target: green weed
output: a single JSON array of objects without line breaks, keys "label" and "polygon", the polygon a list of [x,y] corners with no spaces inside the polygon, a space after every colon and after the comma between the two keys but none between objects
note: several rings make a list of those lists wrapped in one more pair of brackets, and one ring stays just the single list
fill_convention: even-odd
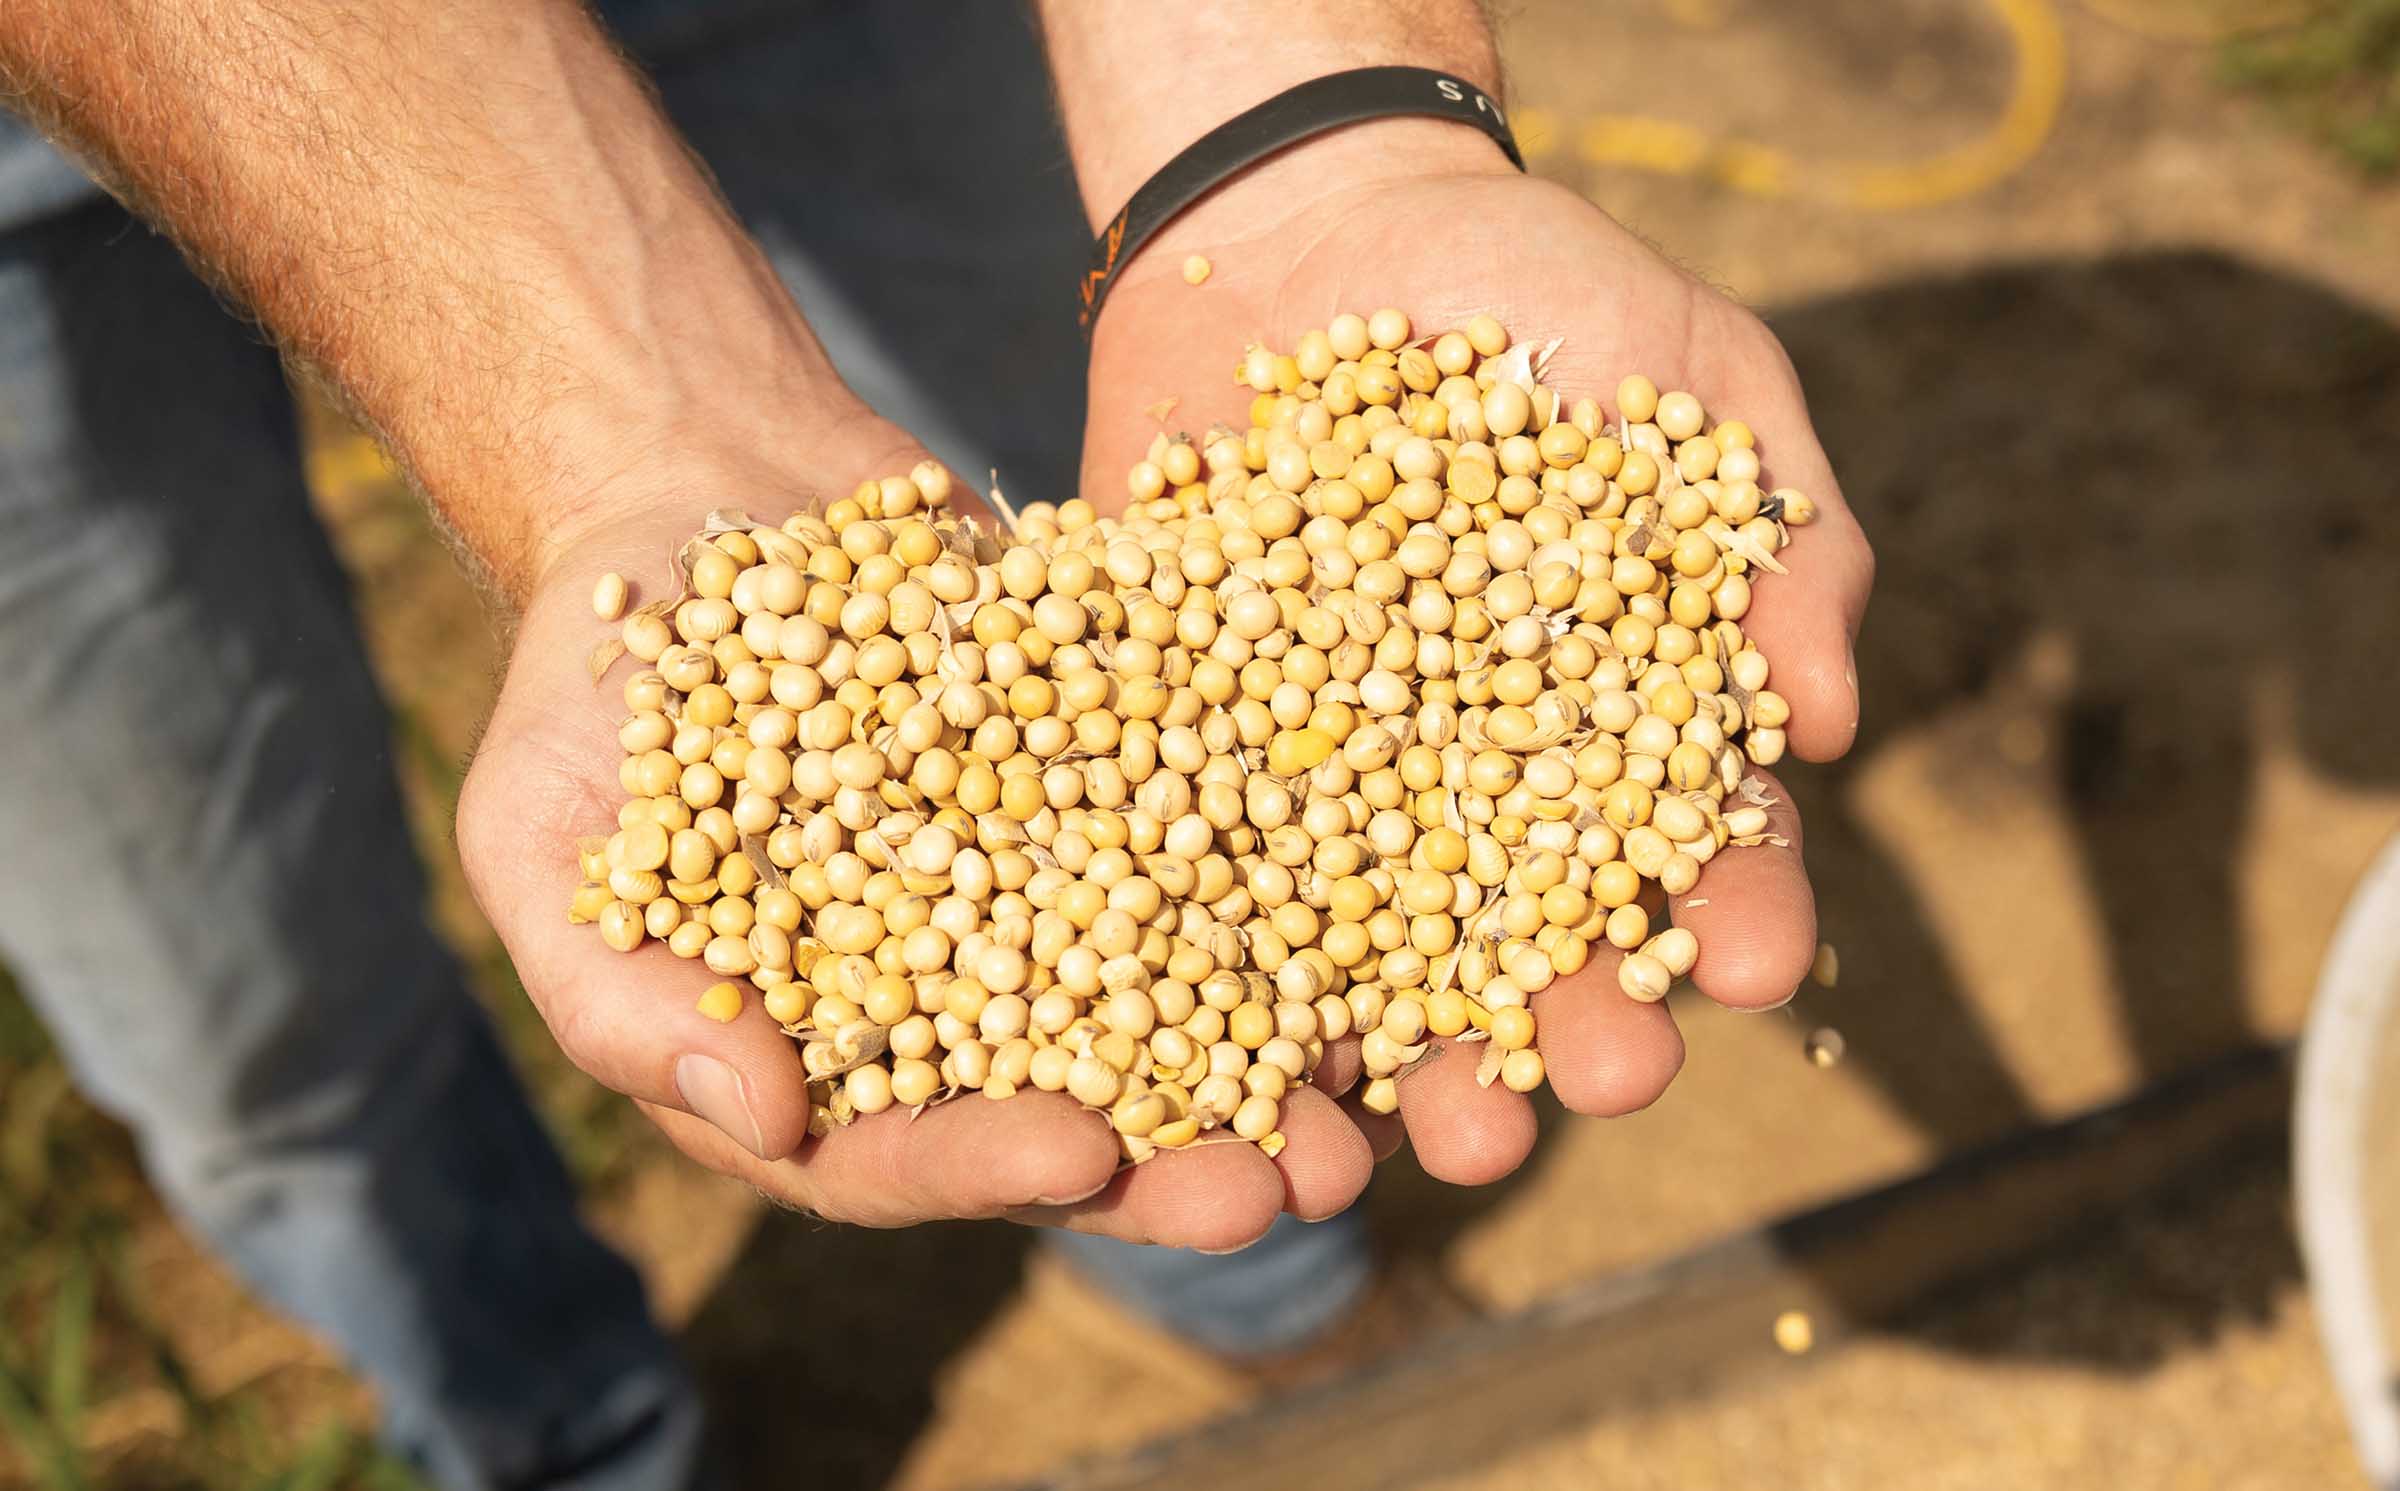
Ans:
[{"label": "green weed", "polygon": [[2316,17],[2283,31],[2229,40],[2220,54],[2220,73],[2230,82],[2259,94],[2296,124],[2326,142],[2363,172],[2380,177],[2400,173],[2400,0],[2333,0]]}]

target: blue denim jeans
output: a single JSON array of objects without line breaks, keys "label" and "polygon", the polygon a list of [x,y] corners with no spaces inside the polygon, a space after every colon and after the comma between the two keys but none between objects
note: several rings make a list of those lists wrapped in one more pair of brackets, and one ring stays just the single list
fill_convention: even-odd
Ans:
[{"label": "blue denim jeans", "polygon": [[0,644],[10,695],[0,713],[0,840],[28,872],[0,903],[0,952],[47,1021],[87,1094],[130,1126],[163,1197],[268,1297],[326,1332],[383,1391],[391,1440],[451,1487],[689,1485],[701,1436],[696,1402],[628,1267],[580,1227],[569,1183],[452,961],[421,920],[424,887],[395,795],[385,719],[349,612],[344,580],[311,514],[296,464],[291,402],[271,350],[225,314],[166,244],[95,203],[0,237]]},{"label": "blue denim jeans", "polygon": [[[401,819],[383,714],[335,560],[306,502],[288,394],[272,352],[191,277],[174,252],[0,118],[0,645],[10,694],[0,714],[0,839],[28,873],[0,903],[0,952],[53,1030],[86,1093],[132,1128],[158,1189],[262,1294],[327,1334],[382,1391],[390,1440],[446,1487],[666,1488],[702,1482],[698,1404],[630,1269],[582,1228],[566,1176],[452,961],[421,919],[424,885]],[[625,0],[618,15],[673,111],[772,254],[853,388],[965,472],[997,468],[1018,492],[1070,491],[1082,405],[1082,351],[1068,307],[1084,234],[1033,37],[1012,5],[692,6]],[[1057,1243],[1116,1296],[1203,1342],[1236,1352],[1294,1345],[1338,1312],[1366,1279],[1358,1225],[1287,1223],[1260,1246],[1224,1259],[1068,1237]]]}]

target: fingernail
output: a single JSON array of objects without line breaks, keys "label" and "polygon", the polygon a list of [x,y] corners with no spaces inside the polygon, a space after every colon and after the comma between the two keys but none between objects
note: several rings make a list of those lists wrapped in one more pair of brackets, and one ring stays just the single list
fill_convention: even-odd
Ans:
[{"label": "fingernail", "polygon": [[674,1073],[676,1087],[687,1109],[727,1134],[759,1157],[767,1158],[761,1127],[752,1112],[743,1082],[732,1068],[716,1058],[694,1053],[679,1058]]},{"label": "fingernail", "polygon": [[1195,1247],[1189,1250],[1204,1256],[1219,1257],[1229,1256],[1243,1252],[1256,1245],[1260,1238],[1255,1238],[1227,1248],[1217,1249]]},{"label": "fingernail", "polygon": [[1075,1205],[1090,1199],[1106,1187],[1109,1182],[1105,1180],[1099,1184],[1079,1193],[1066,1193],[1036,1196],[1031,1204],[1044,1206],[1059,1207]]}]

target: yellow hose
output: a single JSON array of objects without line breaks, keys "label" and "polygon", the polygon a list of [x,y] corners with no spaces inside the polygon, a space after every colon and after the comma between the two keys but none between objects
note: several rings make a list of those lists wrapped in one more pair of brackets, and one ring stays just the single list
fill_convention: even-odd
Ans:
[{"label": "yellow hose", "polygon": [[1586,117],[1566,128],[1555,113],[1530,107],[1516,111],[1519,135],[1563,144],[1587,164],[1702,178],[1736,191],[1764,197],[1810,196],[1868,212],[1922,207],[1972,196],[2015,173],[2039,151],[2058,119],[2065,88],[2065,45],[2051,0],[1988,0],[2011,40],[2016,59],[2016,79],[2007,105],[1990,128],[1966,144],[1922,160],[1897,164],[1838,162],[1808,166],[1782,148],[1750,139],[1716,135],[1680,122],[1645,116],[1605,114]]}]

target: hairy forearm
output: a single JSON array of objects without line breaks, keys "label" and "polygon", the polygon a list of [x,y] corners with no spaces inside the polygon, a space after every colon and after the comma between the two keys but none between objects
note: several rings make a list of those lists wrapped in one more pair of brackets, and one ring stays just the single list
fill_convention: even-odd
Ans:
[{"label": "hairy forearm", "polygon": [[[1095,225],[1113,214],[1149,176],[1216,125],[1292,86],[1346,68],[1410,64],[1449,71],[1499,95],[1499,67],[1490,27],[1479,0],[1211,0],[1207,5],[1125,4],[1118,0],[1040,0],[1038,5],[1086,211]],[[1341,130],[1311,143],[1309,165],[1294,157],[1245,173],[1245,183],[1262,183],[1261,195],[1299,187],[1354,148]],[[1436,154],[1452,150],[1460,126],[1422,121],[1390,121],[1372,126],[1373,150],[1405,150],[1420,143]]]},{"label": "hairy forearm", "polygon": [[0,8],[0,71],[17,103],[87,159],[118,194],[174,236],[205,271],[252,308],[293,357],[327,377],[378,430],[504,589],[521,591],[552,543],[704,413],[719,440],[767,439],[765,430],[724,429],[723,388],[736,385],[761,410],[803,397],[831,376],[794,307],[630,69],[579,5],[561,0],[10,0]]}]

